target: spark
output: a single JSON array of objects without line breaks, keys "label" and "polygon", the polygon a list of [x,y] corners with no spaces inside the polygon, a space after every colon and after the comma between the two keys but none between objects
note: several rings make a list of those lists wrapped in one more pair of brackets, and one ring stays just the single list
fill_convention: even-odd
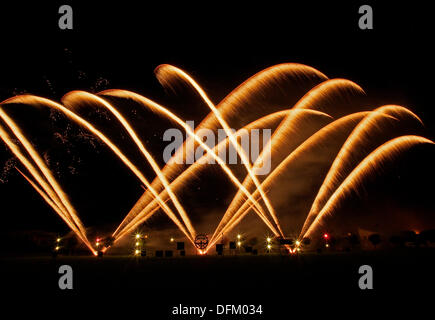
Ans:
[{"label": "spark", "polygon": [[225,131],[226,135],[228,136],[232,144],[235,148],[247,170],[250,177],[254,182],[257,188],[278,229],[281,236],[284,236],[282,231],[275,212],[270,202],[262,188],[258,179],[254,173],[250,164],[248,157],[237,141],[228,124],[224,119],[223,115],[220,112],[211,101],[207,95],[195,80],[190,76],[182,70],[173,66],[167,65],[160,65],[156,70],[157,78],[165,76],[161,74],[162,69],[165,69],[164,74],[169,74],[173,73],[185,80],[194,87],[194,88],[200,95],[207,105],[212,111]]},{"label": "spark", "polygon": [[377,148],[359,163],[357,167],[352,171],[335,191],[321,210],[305,233],[303,237],[310,237],[315,230],[319,227],[326,216],[331,214],[333,210],[344,197],[346,195],[358,185],[359,185],[364,177],[373,172],[379,167],[381,163],[393,157],[399,153],[414,145],[426,143],[429,144],[435,144],[431,140],[417,136],[409,135],[407,136],[402,136],[389,141]]},{"label": "spark", "polygon": [[117,146],[113,143],[102,133],[91,124],[79,116],[62,105],[51,100],[44,98],[31,95],[20,95],[6,100],[1,104],[16,103],[21,103],[35,106],[40,104],[60,111],[66,115],[75,122],[89,130],[109,147],[121,160],[139,179],[151,192],[158,200],[161,207],[192,243],[194,242],[191,236],[172,211],[160,198],[158,194],[150,184],[143,174],[137,168],[120,150]]},{"label": "spark", "polygon": [[400,119],[400,117],[410,117],[417,120],[421,123],[421,120],[413,113],[404,107],[392,105],[387,105],[376,109],[365,117],[355,128],[344,143],[338,154],[335,158],[328,172],[312,205],[300,234],[305,232],[326,201],[339,184],[343,175],[345,175],[345,170],[349,165],[350,159],[355,156],[353,150],[362,149],[361,144],[367,140],[367,134],[375,129],[380,123],[386,119]]},{"label": "spark", "polygon": [[[344,129],[348,130],[358,123],[368,112],[360,112],[340,118],[329,124],[318,131],[306,140],[287,156],[269,175],[263,182],[265,188],[271,188],[277,177],[290,167],[292,163],[302,156],[308,151],[322,144],[325,139],[328,139],[335,134],[335,133]],[[251,208],[250,202],[246,201],[239,207],[237,211],[221,229],[218,227],[216,232],[229,232],[234,226],[238,224],[249,211]],[[210,242],[211,247],[217,241],[217,237],[214,237]],[[252,194],[257,197],[257,191]]]},{"label": "spark", "polygon": [[[179,118],[165,108],[150,100],[142,96],[135,93],[123,90],[111,90],[109,91],[103,91],[104,94],[134,99],[135,100],[157,112],[167,116],[185,129],[188,135],[190,136],[205,150],[215,159],[229,177],[234,184],[239,187],[242,191],[254,204],[258,211],[260,216],[267,225],[276,233],[278,233],[267,218],[262,208],[245,187],[240,182],[222,159],[217,155],[193,132],[191,128],[187,125]],[[120,230],[119,227],[113,235],[115,238]],[[138,223],[130,226],[130,229],[134,228]],[[121,224],[130,217],[127,216]],[[135,218],[137,221],[140,217],[136,216]]]},{"label": "spark", "polygon": [[104,99],[92,94],[82,91],[72,91],[64,96],[62,99],[62,103],[66,106],[72,106],[76,103],[82,101],[94,101],[103,106],[111,112],[127,131],[128,133],[147,160],[158,177],[163,184],[180,215],[191,235],[192,239],[196,237],[196,233],[187,214],[175,195],[169,185],[169,183],[165,176],[162,172],[151,154],[150,154],[126,119],[109,103]]},{"label": "spark", "polygon": [[[363,150],[363,143],[371,140],[369,135],[383,129],[383,123],[396,123],[410,119],[422,122],[416,115],[404,107],[392,105],[384,106],[371,111],[357,112],[332,121],[332,117],[321,111],[326,102],[351,93],[364,94],[363,90],[353,82],[343,79],[328,80],[326,76],[311,67],[295,64],[282,64],[265,69],[247,80],[234,90],[216,106],[193,78],[181,69],[168,65],[162,65],[156,68],[156,76],[164,86],[177,77],[189,84],[201,98],[211,111],[194,131],[183,120],[163,106],[141,95],[126,90],[106,90],[96,95],[82,91],[72,91],[65,95],[59,103],[40,97],[29,95],[15,96],[1,103],[0,118],[5,127],[0,124],[0,137],[28,172],[29,177],[17,168],[20,173],[86,246],[97,255],[86,236],[86,231],[75,209],[44,161],[19,127],[3,109],[3,105],[15,103],[27,104],[34,107],[42,105],[64,113],[71,120],[89,131],[106,145],[139,180],[146,191],[121,222],[112,235],[114,243],[134,230],[161,208],[192,243],[196,233],[188,214],[174,193],[202,168],[201,161],[212,159],[216,161],[238,190],[218,224],[206,249],[197,251],[201,255],[206,254],[223,233],[229,233],[252,209],[277,238],[284,236],[278,217],[267,194],[284,170],[290,170],[293,163],[308,151],[319,147],[328,139],[333,139],[339,134],[347,136],[332,164],[315,198],[293,249],[286,246],[290,253],[300,252],[301,239],[311,236],[325,223],[325,218],[331,215],[349,192],[360,184],[367,175],[371,174],[386,161],[393,158],[399,153],[416,144],[433,142],[423,137],[408,135],[385,141],[356,164],[350,163],[356,150]],[[161,169],[153,157],[128,121],[113,104],[101,96],[125,98],[133,100],[184,128],[187,134],[183,147],[177,150],[169,162]],[[257,94],[285,79],[300,77],[311,78],[314,82],[323,81],[311,89],[291,108],[266,115],[234,132],[229,128],[229,117],[238,113],[238,108],[253,103]],[[149,182],[144,175],[116,145],[92,124],[72,110],[78,103],[94,102],[108,110],[127,132],[156,175],[153,181]],[[271,138],[256,159],[251,162],[237,140],[243,131],[272,125],[276,126]],[[231,144],[235,148],[247,172],[242,183],[219,155],[219,150]],[[225,130],[227,137],[211,149],[195,132],[202,128],[218,129],[218,125]],[[204,155],[181,173],[181,166],[174,165],[195,142],[205,151]],[[261,182],[256,175],[257,170],[269,156],[273,159],[272,170]],[[309,135],[298,134],[298,130],[309,124],[314,128]],[[268,251],[272,248],[272,237],[268,236],[266,240]],[[135,246],[139,248],[141,235],[137,232]],[[237,234],[237,247],[242,245],[242,235]],[[312,120],[322,121],[321,125],[312,126]],[[178,215],[168,206],[170,200]],[[97,238],[96,247],[102,245]],[[100,250],[104,253],[109,247],[105,247]],[[137,249],[133,252],[137,255],[141,252]],[[325,233],[324,240],[330,236]],[[61,237],[55,241],[60,244]],[[176,241],[171,237],[170,242]]]}]

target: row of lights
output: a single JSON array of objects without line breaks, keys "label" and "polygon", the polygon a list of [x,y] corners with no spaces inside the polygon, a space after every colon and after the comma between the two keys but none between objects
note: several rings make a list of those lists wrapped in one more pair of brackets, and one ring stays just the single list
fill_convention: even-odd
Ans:
[{"label": "row of lights", "polygon": [[237,242],[237,247],[240,248],[242,244],[241,240],[241,236],[239,233],[237,236],[238,241]]},{"label": "row of lights", "polygon": [[[142,236],[140,233],[136,233],[135,236],[135,246],[134,255],[138,256],[141,252],[141,248],[142,242],[141,240]],[[146,235],[142,238],[148,238],[148,236]]]},{"label": "row of lights", "polygon": [[[266,239],[266,247],[269,252],[272,248],[272,238],[268,236]],[[241,239],[242,237],[239,233],[237,236],[237,247],[239,247],[240,248],[242,244]]]},{"label": "row of lights", "polygon": [[[141,252],[141,242],[140,240],[142,237],[140,233],[136,233],[135,236],[136,241],[135,244],[135,249],[134,254],[138,256]],[[269,252],[272,248],[272,239],[269,235],[266,239],[266,247]],[[62,238],[58,237],[57,236],[56,241],[55,251],[59,251],[61,247],[60,245],[62,240]],[[242,236],[239,234],[237,234],[237,247],[240,248],[242,244]],[[328,242],[329,236],[329,234],[325,233],[322,235],[326,242],[325,247],[327,248],[330,246]],[[295,242],[296,248],[294,249],[300,252],[300,247],[301,243],[298,239]],[[96,244],[97,250],[101,245],[101,238],[96,238]],[[176,240],[172,237],[171,236],[170,241],[172,243]],[[146,239],[148,238],[148,235],[144,235],[143,238]]]},{"label": "row of lights", "polygon": [[266,240],[267,244],[266,247],[269,252],[270,252],[270,251],[272,248],[272,239],[271,237],[267,237]]},{"label": "row of lights", "polygon": [[55,251],[59,251],[61,247],[60,244],[61,246],[61,242],[62,238],[58,237],[57,236],[56,241]]},{"label": "row of lights", "polygon": [[[146,234],[142,237],[143,236],[139,233],[136,233],[135,236],[135,246],[134,255],[138,256],[141,252],[142,240],[140,239],[148,239],[148,235]],[[172,236],[169,241],[170,241],[172,244],[175,240]]]},{"label": "row of lights", "polygon": [[[135,236],[136,241],[135,244],[135,249],[134,254],[138,256],[141,252],[140,247],[141,249],[141,242],[140,240],[142,236],[138,232]],[[269,252],[272,248],[272,238],[268,236],[266,239],[266,247]],[[241,248],[242,242],[242,236],[239,234],[237,234],[237,247]],[[299,253],[301,251],[300,247],[301,243],[298,239],[295,242],[296,247],[293,251],[293,253],[296,249]],[[57,237],[56,241],[58,245],[54,248],[57,252],[60,248],[59,244],[61,243],[61,238]],[[97,237],[96,242],[96,247],[98,248],[101,244],[101,239]],[[323,236],[326,241],[329,239],[329,235],[326,232]],[[170,241],[172,243],[176,240],[172,237],[171,236]],[[329,247],[329,243],[325,243],[325,247]],[[147,239],[148,235],[146,235],[142,238]]]},{"label": "row of lights", "polygon": [[326,242],[325,247],[328,248],[329,248],[329,243],[328,242],[329,236],[326,232],[323,236],[323,238],[324,238]]},{"label": "row of lights", "polygon": [[[138,256],[141,252],[141,240],[140,242],[141,237],[142,237],[140,233],[138,233],[134,235],[136,240],[135,245],[135,249],[134,254]],[[269,252],[272,248],[272,238],[268,236],[266,239],[266,247]],[[60,245],[62,240],[62,238],[58,237],[57,236],[56,241],[55,251],[59,251],[61,247]],[[242,244],[242,236],[239,234],[237,234],[237,247],[240,248]],[[289,250],[293,253],[296,249],[299,253],[300,252],[300,248],[301,242],[298,240],[295,241],[296,248],[293,251]],[[330,246],[328,242],[329,236],[326,232],[323,236],[326,242],[325,247],[327,248]],[[97,249],[100,247],[101,243],[101,238],[96,238],[96,245]],[[176,240],[172,237],[171,236],[170,241],[172,243]],[[149,235],[144,235],[143,239],[147,239]]]}]

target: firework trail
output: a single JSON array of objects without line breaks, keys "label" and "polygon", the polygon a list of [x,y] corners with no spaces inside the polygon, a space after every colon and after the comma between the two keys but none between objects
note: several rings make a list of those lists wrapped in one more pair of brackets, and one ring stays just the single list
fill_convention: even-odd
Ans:
[{"label": "firework trail", "polygon": [[[104,142],[138,177],[147,187],[158,200],[160,205],[174,222],[192,243],[193,240],[168,206],[159,198],[158,194],[150,185],[144,176],[110,140],[93,126],[85,120],[60,104],[45,98],[27,95],[23,95],[8,99],[4,104],[9,103],[23,103],[31,105],[43,104],[49,107],[57,109],[65,114],[74,121],[90,131]],[[152,102],[153,107],[158,106],[159,111],[164,110],[165,114],[171,115],[174,120],[183,125],[190,135],[194,136],[195,140],[206,150],[216,157],[216,159],[224,168],[233,180],[245,193],[251,201],[256,202],[250,195],[248,191],[241,186],[240,182],[235,177],[231,171],[222,160],[212,153],[209,147],[204,144],[184,123],[181,119],[177,118],[166,109]],[[259,213],[263,216],[265,223],[269,225],[272,228],[264,213],[260,211]],[[258,204],[257,202],[257,208],[261,208]]]},{"label": "firework trail", "polygon": [[371,153],[351,172],[330,197],[326,203],[302,237],[310,237],[318,228],[326,217],[332,213],[339,203],[346,195],[360,185],[365,177],[376,171],[382,163],[398,155],[398,154],[411,147],[420,144],[434,144],[434,142],[428,139],[418,136],[409,135],[407,136],[402,136],[391,140],[385,143],[376,149]]},{"label": "firework trail", "polygon": [[21,171],[17,168],[17,170],[29,183],[47,203],[64,221],[70,228],[83,242],[90,250],[94,255],[97,255],[97,251],[93,249],[93,248],[88,239],[80,234],[75,225],[72,224],[71,220],[67,219],[62,211],[50,198],[44,191],[39,188],[35,182],[34,182],[27,176]]},{"label": "firework trail", "polygon": [[351,168],[352,159],[355,159],[356,150],[364,150],[363,146],[369,142],[371,145],[374,138],[373,134],[379,133],[382,127],[381,125],[387,120],[395,119],[395,121],[410,118],[414,119],[421,123],[421,120],[413,113],[404,107],[392,105],[388,105],[376,109],[364,118],[353,131],[343,145],[340,151],[331,166],[326,176],[314,201],[301,231],[301,235],[305,232],[321,208],[340,182],[344,179]]},{"label": "firework trail", "polygon": [[[259,165],[267,159],[272,159],[271,167],[273,168],[283,160],[283,158],[307,138],[307,136],[302,136],[302,127],[309,125],[300,123],[305,120],[302,113],[298,113],[294,112],[287,115],[273,134],[269,144],[274,146],[269,148],[264,148],[260,155],[255,162],[254,168],[258,168]],[[333,101],[349,92],[354,92],[363,93],[362,89],[354,83],[350,81],[341,79],[328,80],[318,85],[312,89],[299,100],[292,109],[294,110],[317,109],[321,109],[328,99]],[[238,192],[221,220],[220,225],[225,224],[232,212],[238,208],[245,200],[240,192]],[[247,176],[243,184],[250,191],[252,184],[251,178]],[[214,236],[219,234],[217,229]],[[286,154],[281,151],[286,149]]]},{"label": "firework trail", "polygon": [[215,106],[201,87],[193,78],[180,69],[169,65],[161,65],[156,70],[157,79],[165,79],[161,82],[165,83],[173,77],[179,77],[190,84],[199,94],[218,120],[232,144],[235,148],[250,177],[254,183],[257,189],[260,193],[261,197],[274,221],[277,228],[281,236],[284,237],[283,232],[279,223],[275,212],[270,202],[262,188],[259,181],[253,171],[248,157],[243,149],[234,136],[228,124],[219,110]]},{"label": "firework trail", "polygon": [[[59,215],[75,233],[93,253],[95,253],[88,240],[85,233],[82,232],[75,223],[75,220],[79,219],[78,217],[74,220],[72,219],[71,214],[63,204],[54,190],[53,185],[50,185],[41,175],[38,170],[27,158],[20,150],[20,149],[12,140],[7,132],[0,125],[0,136],[10,150],[24,166],[42,187],[44,191],[37,187],[35,183],[33,182],[19,170],[18,171],[25,177],[44,199]],[[42,170],[47,174],[48,169]]]},{"label": "firework trail", "polygon": [[[342,134],[351,131],[363,117],[367,115],[370,112],[359,112],[341,118],[334,121],[322,128],[307,139],[286,157],[268,176],[262,183],[265,189],[270,189],[276,181],[279,176],[286,170],[288,170],[294,162],[303,157],[306,153],[315,148],[321,148],[323,145],[325,140],[337,139],[337,133]],[[218,239],[217,235],[230,232],[244,217],[250,210],[251,206],[250,202],[246,201],[238,206],[236,212],[229,214],[227,210],[228,215],[225,220],[223,218],[210,241],[211,247]],[[258,193],[256,190],[253,194],[254,197],[258,197]]]},{"label": "firework trail", "polygon": [[103,134],[92,125],[91,124],[62,105],[51,100],[31,95],[21,95],[9,99],[3,102],[3,104],[12,103],[23,103],[32,106],[43,105],[62,112],[75,122],[91,132],[107,145],[121,160],[139,179],[152,193],[158,200],[163,210],[167,213],[170,218],[180,229],[192,243],[193,240],[188,232],[172,211],[159,197],[157,192],[152,187],[148,181],[136,166],[122,153],[118,147],[114,144]]},{"label": "firework trail", "polygon": [[49,183],[52,186],[53,190],[56,194],[56,200],[61,201],[57,203],[68,215],[74,222],[77,226],[81,233],[84,238],[85,236],[85,231],[83,226],[68,198],[42,159],[30,143],[23,134],[20,129],[12,119],[6,114],[2,108],[0,108],[0,117],[7,125],[16,137],[21,143],[25,149]]},{"label": "firework trail", "polygon": [[[203,169],[208,162],[217,163],[237,189],[235,196],[220,220],[211,238],[207,251],[218,241],[218,235],[230,232],[252,209],[277,237],[285,237],[278,216],[267,195],[286,172],[309,152],[323,147],[324,143],[329,140],[343,140],[313,202],[299,237],[311,236],[351,190],[357,187],[366,177],[382,164],[413,145],[434,142],[419,136],[404,135],[386,142],[389,138],[384,133],[389,124],[400,126],[406,119],[422,123],[417,116],[407,109],[400,106],[384,106],[374,110],[342,115],[337,120],[330,122],[332,118],[343,112],[333,111],[333,105],[339,102],[351,105],[353,96],[364,95],[364,91],[353,82],[343,79],[328,79],[325,75],[308,66],[290,63],[273,66],[256,74],[244,82],[223,99],[219,104],[215,105],[197,82],[183,70],[169,65],[160,65],[155,72],[158,79],[164,86],[170,86],[174,80],[180,80],[190,86],[211,111],[194,130],[188,126],[186,122],[163,106],[141,95],[125,90],[106,90],[96,95],[82,91],[73,91],[63,96],[61,104],[48,99],[30,95],[20,95],[4,101],[1,105],[20,103],[36,107],[42,105],[61,112],[100,140],[121,160],[147,189],[113,232],[112,237],[115,243],[150,218],[157,210],[162,209],[193,245],[196,232],[188,215],[175,194]],[[20,144],[21,148],[15,143],[6,129],[0,125],[0,136],[6,145],[27,170],[31,177],[18,170],[30,184],[88,247],[96,255],[86,236],[85,229],[68,198],[41,157],[13,120],[0,108],[0,118]],[[186,131],[187,138],[164,167],[160,168],[126,118],[104,96],[129,99],[176,124]],[[144,175],[115,144],[92,124],[73,111],[76,105],[93,103],[109,111],[122,126],[157,176],[150,183]],[[281,103],[276,106],[282,109],[270,114],[264,114],[265,108],[254,115],[258,117],[249,122],[258,106],[266,102],[275,93],[284,97],[282,85],[302,80],[308,85],[308,92],[293,104],[291,109]],[[258,127],[263,128],[274,128],[272,136],[255,159],[250,160],[237,140]],[[241,182],[221,157],[220,151],[230,147],[234,147],[247,173]],[[209,147],[198,134],[199,130],[208,129],[215,131],[222,127],[227,136],[214,147]],[[180,165],[198,145],[203,149],[202,157],[193,162],[186,162],[189,166]],[[270,159],[272,172],[262,178],[256,173]],[[374,141],[383,140],[382,145],[370,153]],[[238,129],[235,133],[229,128],[232,122],[238,123]],[[172,202],[178,215],[167,205]]]},{"label": "firework trail", "polygon": [[[301,136],[305,139],[324,125],[326,120],[328,122],[332,119],[329,115],[312,110],[304,110],[293,109],[288,113],[286,118],[291,117],[294,119],[297,119],[297,126],[294,130],[295,136],[295,140]],[[216,231],[215,230],[215,235],[219,234],[219,228],[226,223],[231,216],[246,200],[243,195],[238,192],[233,199],[220,222],[218,227]],[[256,191],[251,189],[256,186],[254,186],[251,180],[247,177],[244,182],[244,186],[249,190]],[[289,148],[287,152],[291,153],[293,148]],[[306,128],[310,128],[307,137]],[[271,173],[267,176],[270,177]],[[319,122],[321,122],[319,126]]]},{"label": "firework trail", "polygon": [[[179,125],[184,128],[188,135],[192,137],[202,148],[214,158],[222,168],[229,177],[233,183],[237,185],[241,190],[255,205],[263,219],[265,223],[270,224],[264,211],[262,207],[252,197],[250,193],[243,186],[226,164],[223,160],[208,147],[192,130],[185,122],[178,117],[167,109],[149,99],[135,93],[123,90],[112,90],[108,91],[104,91],[103,94],[111,95],[119,97],[130,98],[141,103],[143,105],[163,115],[168,117]],[[131,219],[130,213],[124,220],[121,224],[125,223],[126,219]],[[120,229],[118,228],[113,235],[115,238]]]},{"label": "firework trail", "polygon": [[[207,163],[212,157],[210,153],[203,154],[203,156],[182,172],[172,181],[170,186],[175,190],[177,190],[186,184],[189,180],[194,178],[197,171],[207,167],[200,164]],[[155,200],[150,198],[147,202],[142,203],[146,205],[139,214],[135,215],[125,226],[122,226],[122,232],[119,233],[116,239],[120,239],[145,221],[149,218],[149,212],[154,209],[158,205]],[[249,130],[261,127],[266,127],[268,128],[274,126],[274,123],[281,121],[284,116],[290,111],[288,110],[283,110],[266,116],[255,121],[244,127],[235,133],[236,136],[240,136],[249,132]],[[226,138],[212,149],[213,153],[220,155],[221,150],[226,149],[228,144],[228,138]],[[167,195],[166,190],[163,190],[160,194],[161,199],[166,199]]]},{"label": "firework trail", "polygon": [[[268,96],[268,90],[282,87],[286,83],[290,80],[294,79],[314,82],[318,83],[327,79],[324,74],[313,68],[305,65],[294,63],[284,63],[272,66],[257,73],[245,81],[224,98],[216,107],[227,119],[239,115],[242,108],[251,109],[261,100]],[[193,139],[189,134],[185,142],[174,155],[162,171],[170,181],[181,173],[182,167],[173,165],[175,163],[182,163],[184,152],[187,154],[191,152],[195,146]],[[152,111],[165,113],[158,105],[154,105],[150,100],[143,97],[125,94],[119,91],[107,90],[99,94],[117,95],[126,98],[130,98],[149,107]],[[210,113],[195,129],[195,132],[205,128],[215,130],[219,127],[219,123],[214,113]],[[146,192],[132,209],[128,216],[134,215],[141,211],[145,205],[150,201],[150,194]],[[159,186],[156,179],[152,184],[156,190],[162,190],[162,186]],[[165,78],[162,76],[159,80],[164,82]],[[239,120],[246,120],[241,115]],[[171,116],[166,115],[170,121]]]},{"label": "firework trail", "polygon": [[[192,179],[194,177],[198,170],[206,168],[201,164],[207,162],[212,156],[212,154],[219,154],[220,150],[227,147],[228,143],[228,137],[217,145],[212,149],[212,153],[208,153],[204,155],[193,164],[181,173],[171,184],[175,190],[185,185],[188,179]],[[246,131],[260,127],[270,127],[272,122],[277,122],[288,114],[293,112],[298,113],[305,114],[308,116],[316,116],[327,117],[329,116],[321,112],[310,110],[286,110],[277,112],[259,119],[244,127],[235,133],[236,137],[244,131]],[[152,210],[156,203],[153,199],[142,211],[141,213],[134,218],[129,224],[125,226],[122,232],[117,236],[120,238],[130,231],[134,230],[138,226],[145,220],[140,219],[143,215],[143,219],[147,219],[147,211]],[[164,199],[167,197],[165,190],[159,195]],[[277,232],[266,223],[276,235],[278,235]]]},{"label": "firework trail", "polygon": [[[330,114],[329,110],[325,110],[324,105],[326,105],[332,101],[337,101],[351,94],[364,94],[364,92],[358,85],[351,81],[343,79],[331,79],[323,82],[310,90],[294,105],[292,109],[307,109],[323,111]],[[299,120],[296,114],[289,114],[282,122],[274,134],[270,142],[274,141],[272,148],[266,148],[259,158],[257,160],[256,166],[263,161],[268,158],[272,159],[272,168],[279,164],[286,155],[279,151],[285,146],[291,150],[298,146],[303,140],[295,140],[298,130],[298,124]],[[268,154],[267,152],[271,152],[273,154]]]},{"label": "firework trail", "polygon": [[123,126],[147,160],[158,177],[163,184],[180,215],[193,240],[197,234],[196,233],[187,214],[175,195],[169,185],[169,183],[151,154],[148,151],[138,137],[136,133],[124,117],[109,103],[105,100],[95,95],[81,91],[74,91],[69,93],[62,98],[62,103],[66,106],[71,108],[77,103],[84,101],[86,102],[93,101],[103,106],[111,112]]}]

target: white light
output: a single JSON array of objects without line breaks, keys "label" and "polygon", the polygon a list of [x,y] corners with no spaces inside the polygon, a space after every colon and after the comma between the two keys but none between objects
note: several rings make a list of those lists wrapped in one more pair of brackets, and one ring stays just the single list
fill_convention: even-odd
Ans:
[{"label": "white light", "polygon": [[329,244],[326,244],[325,247],[329,247]]},{"label": "white light", "polygon": [[237,239],[241,239],[241,235],[239,233],[237,236]]},{"label": "white light", "polygon": [[140,252],[140,250],[136,249],[135,252],[135,253],[137,256]]},{"label": "white light", "polygon": [[139,239],[140,238],[140,234],[136,234],[136,239]]},{"label": "white light", "polygon": [[136,242],[135,245],[138,246],[141,244],[138,242]]},{"label": "white light", "polygon": [[239,240],[237,243],[238,248],[239,247],[241,246],[241,242]]},{"label": "white light", "polygon": [[297,245],[295,246],[299,246],[300,245],[300,241],[296,240],[295,244]]},{"label": "white light", "polygon": [[271,238],[270,237],[266,237],[268,238],[266,239],[269,244],[271,242]]},{"label": "white light", "polygon": [[272,246],[269,244],[267,246],[268,251],[269,250],[270,250]]}]

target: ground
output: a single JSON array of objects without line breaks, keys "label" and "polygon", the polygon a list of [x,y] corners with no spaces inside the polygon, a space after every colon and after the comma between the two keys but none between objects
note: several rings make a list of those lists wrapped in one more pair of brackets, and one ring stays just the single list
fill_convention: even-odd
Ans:
[{"label": "ground", "polygon": [[[375,312],[388,314],[401,313],[402,307],[412,308],[413,302],[428,298],[435,282],[433,275],[435,264],[435,248],[405,248],[396,250],[342,253],[308,253],[295,256],[217,256],[173,258],[137,258],[130,256],[80,257],[47,257],[11,258],[2,260],[2,288],[9,293],[10,301],[18,301],[13,298],[17,295],[24,301],[37,301],[39,307],[49,305],[66,308],[73,312],[80,312],[85,305],[100,306],[93,310],[100,315],[100,308],[105,311],[120,309],[135,313],[154,314],[157,319],[171,319],[170,311],[172,307],[181,304],[191,305],[242,304],[263,304],[264,316],[250,316],[249,319],[270,319],[279,315],[287,308],[295,308],[310,312],[322,307],[344,316],[346,307],[368,315],[375,306],[382,306]],[[74,290],[61,292],[58,287],[58,267],[67,263],[73,268]],[[374,290],[360,290],[358,284],[358,268],[365,263],[373,268]]]}]

